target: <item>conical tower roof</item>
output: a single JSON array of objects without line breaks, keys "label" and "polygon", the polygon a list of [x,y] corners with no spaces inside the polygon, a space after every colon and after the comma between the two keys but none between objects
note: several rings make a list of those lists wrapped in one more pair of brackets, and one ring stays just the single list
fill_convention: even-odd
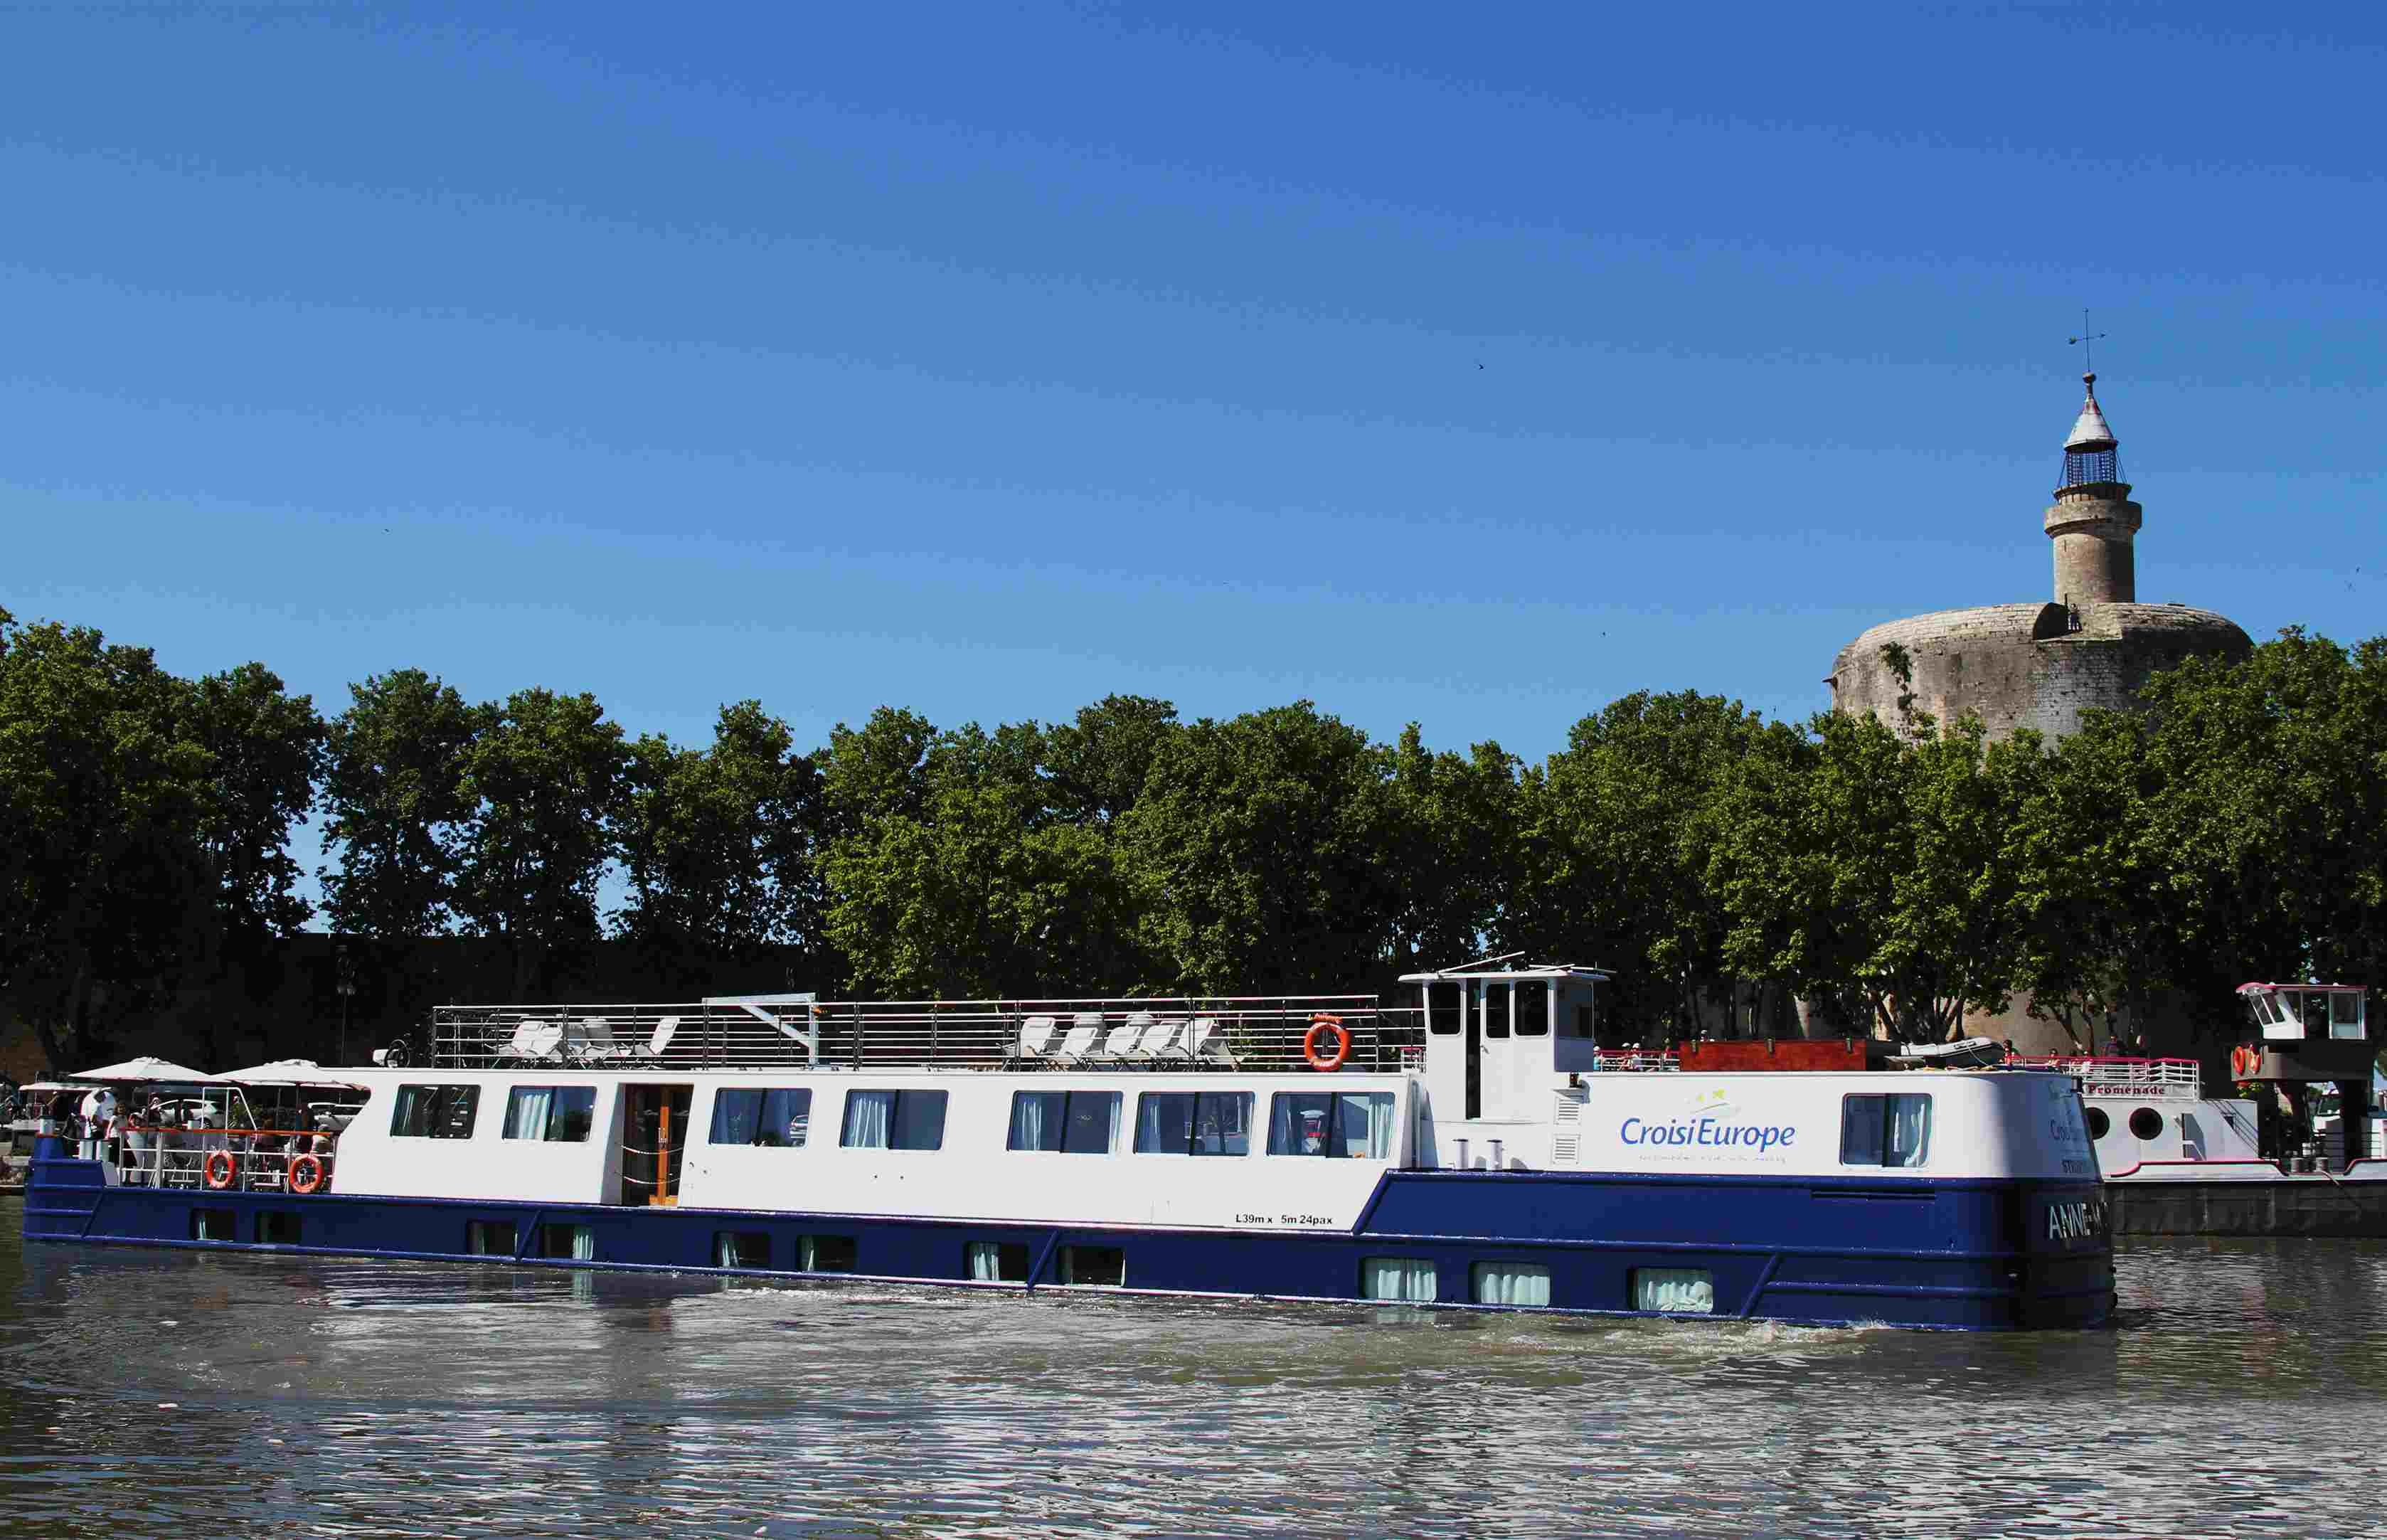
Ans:
[{"label": "conical tower roof", "polygon": [[2094,394],[2095,373],[2087,373],[2082,376],[2087,394],[2082,409],[2065,444],[2066,452],[2111,449],[2116,446],[2116,441],[2105,420]]}]

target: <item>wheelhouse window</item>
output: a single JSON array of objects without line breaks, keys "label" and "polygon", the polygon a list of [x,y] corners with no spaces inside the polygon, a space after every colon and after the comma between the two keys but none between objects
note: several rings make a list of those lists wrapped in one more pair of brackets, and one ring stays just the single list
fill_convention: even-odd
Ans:
[{"label": "wheelhouse window", "polygon": [[578,1142],[587,1141],[590,1133],[596,1092],[593,1087],[516,1086],[510,1092],[503,1133],[505,1139]]},{"label": "wheelhouse window", "polygon": [[476,1084],[400,1085],[393,1105],[391,1136],[460,1140],[473,1137],[480,1087]]},{"label": "wheelhouse window", "polygon": [[807,1142],[812,1096],[810,1088],[725,1088],[715,1092],[709,1139],[711,1144],[799,1148]]},{"label": "wheelhouse window", "polygon": [[1140,1094],[1134,1149],[1139,1154],[1243,1156],[1249,1154],[1254,1093],[1246,1092],[1147,1092]]},{"label": "wheelhouse window", "polygon": [[943,1091],[856,1091],[847,1092],[840,1145],[851,1148],[932,1151],[941,1147],[948,1093]]},{"label": "wheelhouse window", "polygon": [[2330,1035],[2333,1040],[2361,1040],[2365,1035],[2363,1014],[2364,995],[2351,991],[2333,991],[2330,996]]},{"label": "wheelhouse window", "polygon": [[1509,990],[1507,982],[1477,979],[1470,982],[1470,1008],[1478,1013],[1481,1034],[1487,1039],[1509,1037]]},{"label": "wheelhouse window", "polygon": [[1110,1154],[1116,1149],[1122,1098],[1121,1092],[1077,1090],[1062,1092],[1018,1091],[1014,1093],[1006,1148],[1010,1150],[1080,1154]]},{"label": "wheelhouse window", "polygon": [[1463,994],[1460,987],[1452,984],[1424,986],[1428,1029],[1435,1035],[1458,1035],[1462,1029]]},{"label": "wheelhouse window", "polygon": [[1515,1032],[1520,1036],[1544,1036],[1549,1033],[1551,986],[1547,980],[1520,980],[1514,986]]},{"label": "wheelhouse window", "polygon": [[1844,1096],[1840,1159],[1841,1165],[1914,1168],[1927,1162],[1932,1116],[1931,1095],[1910,1093],[1867,1094]]},{"label": "wheelhouse window", "polygon": [[1328,1157],[1387,1159],[1393,1155],[1396,1098],[1392,1092],[1277,1092],[1272,1095],[1268,1153],[1273,1155],[1309,1155]]}]

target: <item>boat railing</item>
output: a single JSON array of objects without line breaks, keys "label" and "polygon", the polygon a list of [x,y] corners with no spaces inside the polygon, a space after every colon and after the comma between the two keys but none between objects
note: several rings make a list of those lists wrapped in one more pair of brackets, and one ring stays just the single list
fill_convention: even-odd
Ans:
[{"label": "boat railing", "polygon": [[1598,1072],[1627,1072],[1656,1073],[1679,1072],[1680,1057],[1672,1050],[1644,1049],[1608,1050],[1597,1050],[1596,1067]]},{"label": "boat railing", "polygon": [[[111,1129],[109,1142],[123,1183],[154,1187],[260,1192],[312,1192],[327,1187],[335,1155],[337,1134],[326,1130],[197,1127],[120,1122]],[[296,1165],[302,1155],[312,1159],[312,1169]]]},{"label": "boat railing", "polygon": [[2202,1072],[2194,1059],[2052,1054],[2011,1056],[2003,1062],[2010,1067],[2055,1070],[2079,1078],[2083,1094],[2164,1099],[2197,1100],[2202,1095]]},{"label": "boat railing", "polygon": [[1342,1046],[1346,1070],[1395,1071],[1417,1067],[1424,1038],[1418,1010],[1382,1007],[1373,995],[974,1001],[700,1001],[678,1004],[461,1005],[436,1007],[430,1025],[430,1063],[458,1068],[684,1069],[750,1067],[1122,1070],[1292,1070],[1308,1067],[1310,1052],[1330,1058]]}]

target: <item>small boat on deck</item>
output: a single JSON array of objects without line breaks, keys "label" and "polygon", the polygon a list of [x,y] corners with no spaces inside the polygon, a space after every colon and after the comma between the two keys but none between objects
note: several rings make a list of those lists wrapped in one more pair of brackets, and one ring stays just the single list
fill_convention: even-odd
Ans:
[{"label": "small boat on deck", "polygon": [[44,1139],[24,1218],[27,1239],[801,1277],[829,1275],[984,1289],[1096,1291],[1983,1330],[2097,1325],[2114,1300],[2108,1218],[2075,1079],[2063,1072],[1901,1067],[1864,1041],[1697,1044],[1665,1056],[1600,1047],[1606,972],[1501,959],[1405,978],[1416,1004],[1387,1007],[1373,996],[840,1003],[791,992],[657,1006],[441,1007],[422,1053],[317,1073],[312,1088],[227,1076],[199,1142],[93,1159]]}]

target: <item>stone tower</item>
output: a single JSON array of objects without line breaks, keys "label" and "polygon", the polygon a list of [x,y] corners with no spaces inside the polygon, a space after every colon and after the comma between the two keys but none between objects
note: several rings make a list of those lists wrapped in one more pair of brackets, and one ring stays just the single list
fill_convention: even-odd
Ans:
[{"label": "stone tower", "polygon": [[1886,644],[1899,643],[1908,653],[1918,706],[1946,723],[1969,712],[1980,717],[1994,739],[2028,726],[2052,738],[2077,731],[2084,709],[2134,710],[2138,690],[2150,675],[2197,655],[2243,656],[2252,646],[2244,631],[2219,613],[2176,603],[2139,603],[2135,589],[2135,545],[2143,512],[2120,477],[2117,443],[2095,396],[2093,374],[2083,377],[2090,392],[2065,443],[2063,480],[2041,521],[2053,548],[2053,590],[2046,600],[1989,605],[1909,617],[1872,627],[1839,651],[1829,679],[1835,710],[1898,722],[1901,686],[1882,657]]},{"label": "stone tower", "polygon": [[2135,601],[2134,540],[2142,520],[2141,505],[2128,499],[2131,487],[2120,480],[2117,445],[2094,395],[2095,373],[2083,374],[2088,396],[2065,447],[2064,482],[2044,515],[2044,528],[2053,544],[2055,601],[2070,605]]},{"label": "stone tower", "polygon": [[[2143,513],[2120,478],[2117,444],[2094,395],[2094,374],[2083,377],[2090,391],[2065,444],[2063,481],[2042,520],[2053,549],[2053,591],[2047,600],[1982,606],[1913,616],[1872,627],[1838,651],[1830,678],[1835,710],[1899,724],[1901,684],[1883,658],[1884,646],[1896,642],[1907,650],[1917,705],[1947,724],[1968,712],[1980,717],[1993,740],[2028,726],[2052,738],[2077,731],[2085,709],[2136,710],[2139,690],[2150,675],[2196,656],[2242,657],[2253,645],[2242,629],[2219,613],[2176,603],[2139,603],[2135,593],[2135,541]],[[2026,1052],[2067,1049],[2059,1029],[2029,1017],[2022,1001],[2002,1016],[1967,1018],[1966,1029],[2013,1041]]]}]

